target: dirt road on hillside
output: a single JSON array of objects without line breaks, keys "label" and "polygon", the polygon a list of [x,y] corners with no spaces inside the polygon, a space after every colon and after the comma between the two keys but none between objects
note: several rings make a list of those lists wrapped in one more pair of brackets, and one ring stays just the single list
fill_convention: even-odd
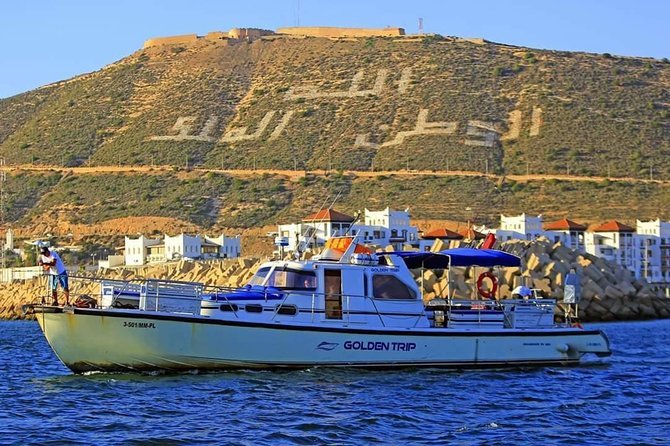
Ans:
[{"label": "dirt road on hillside", "polygon": [[[331,174],[336,171],[317,170],[309,171],[298,170],[240,169],[216,169],[199,167],[188,169],[178,169],[173,166],[112,166],[68,167],[40,165],[9,165],[4,170],[12,172],[27,171],[53,171],[66,172],[78,175],[113,173],[136,174],[160,174],[170,172],[187,172],[218,173],[236,176],[244,176],[268,174],[284,176],[294,180],[307,175],[322,175]],[[538,180],[586,181],[597,182],[608,180],[613,181],[670,185],[670,180],[645,179],[628,177],[577,176],[573,175],[551,174],[509,175],[486,174],[478,171],[421,171],[413,170],[383,171],[360,171],[346,170],[343,174],[356,177],[366,178],[386,175],[405,176],[409,177],[418,176],[456,176],[485,177],[495,181],[504,178],[518,182]]]}]

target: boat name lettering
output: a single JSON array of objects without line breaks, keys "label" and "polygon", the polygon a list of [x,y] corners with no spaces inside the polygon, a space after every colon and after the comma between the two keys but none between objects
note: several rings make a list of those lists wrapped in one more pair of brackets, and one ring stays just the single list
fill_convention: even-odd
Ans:
[{"label": "boat name lettering", "polygon": [[397,272],[400,270],[397,268],[392,268],[378,267],[374,267],[370,269],[372,273],[373,272]]},{"label": "boat name lettering", "polygon": [[523,343],[524,346],[551,346],[551,343],[541,342],[530,342],[526,343]]},{"label": "boat name lettering", "polygon": [[344,345],[344,349],[349,350],[372,351],[370,350],[379,351],[413,351],[416,347],[416,343],[410,342],[394,342],[372,341],[345,341]]},{"label": "boat name lettering", "polygon": [[155,324],[151,322],[140,322],[124,321],[123,324],[124,327],[133,328],[156,328]]}]

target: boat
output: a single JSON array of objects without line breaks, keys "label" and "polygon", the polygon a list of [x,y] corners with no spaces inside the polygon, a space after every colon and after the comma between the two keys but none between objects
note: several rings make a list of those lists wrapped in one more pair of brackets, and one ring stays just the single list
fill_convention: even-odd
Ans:
[{"label": "boat", "polygon": [[478,266],[486,269],[521,265],[519,257],[497,250],[460,248],[437,252],[374,252],[358,242],[356,236],[330,238],[321,254],[308,260],[275,260],[262,263],[247,285],[240,288],[213,287],[197,283],[154,280],[115,281],[86,278],[88,289],[96,289],[72,306],[32,305],[26,310],[32,311],[56,356],[73,372],[133,372],[330,367],[394,368],[401,367],[490,368],[578,364],[584,355],[592,354],[603,357],[611,354],[608,338],[601,330],[587,329],[568,321],[554,322],[555,300],[536,297],[517,299],[453,299],[453,292],[425,303],[411,270]]}]

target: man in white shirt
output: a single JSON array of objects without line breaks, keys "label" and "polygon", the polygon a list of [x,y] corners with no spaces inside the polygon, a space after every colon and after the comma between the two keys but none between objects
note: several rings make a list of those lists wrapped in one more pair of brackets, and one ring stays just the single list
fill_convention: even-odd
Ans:
[{"label": "man in white shirt", "polygon": [[41,256],[39,260],[39,265],[43,266],[45,270],[50,276],[50,280],[52,292],[53,305],[58,305],[57,296],[57,289],[59,283],[63,289],[65,300],[65,305],[69,305],[69,291],[67,271],[59,255],[54,251],[50,251],[48,247],[41,247]]}]

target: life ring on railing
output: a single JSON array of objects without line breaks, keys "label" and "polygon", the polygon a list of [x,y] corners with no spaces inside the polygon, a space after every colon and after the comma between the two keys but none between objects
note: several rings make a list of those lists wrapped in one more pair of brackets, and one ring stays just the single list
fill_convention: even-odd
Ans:
[{"label": "life ring on railing", "polygon": [[[477,290],[480,295],[485,298],[490,299],[494,298],[497,290],[498,284],[496,277],[489,270],[480,274],[477,280]],[[483,289],[483,285],[484,279],[488,278],[491,282],[491,289]]]}]

